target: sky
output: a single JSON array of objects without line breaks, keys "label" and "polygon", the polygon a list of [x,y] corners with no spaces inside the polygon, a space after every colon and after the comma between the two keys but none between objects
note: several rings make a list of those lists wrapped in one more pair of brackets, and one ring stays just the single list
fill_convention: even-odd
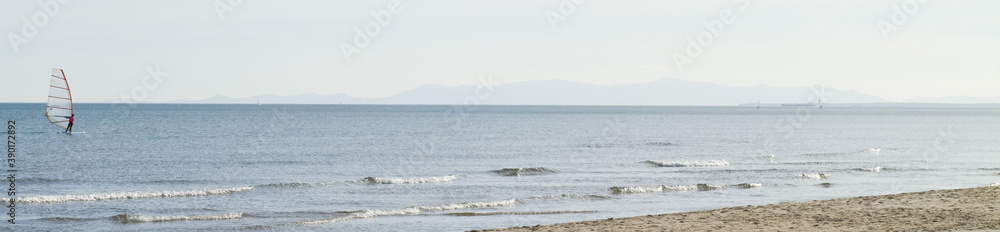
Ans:
[{"label": "sky", "polygon": [[332,94],[344,93],[354,97],[380,98],[428,84],[449,86],[478,84],[481,76],[491,75],[496,83],[559,79],[604,85],[649,82],[666,77],[736,86],[766,85],[784,87],[823,85],[829,88],[859,91],[892,101],[918,98],[960,96],[1000,99],[1000,1],[990,0],[684,0],[499,0],[375,1],[291,0],[285,1],[227,0],[67,1],[59,0],[1,0],[0,31],[6,40],[0,46],[0,102],[45,102],[51,68],[64,68],[77,102],[127,101],[148,102],[203,99],[218,95],[241,98],[259,95]]}]

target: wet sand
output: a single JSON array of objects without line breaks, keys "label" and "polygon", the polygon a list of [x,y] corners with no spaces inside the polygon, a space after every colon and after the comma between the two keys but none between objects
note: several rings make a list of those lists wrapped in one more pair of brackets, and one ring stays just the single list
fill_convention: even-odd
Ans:
[{"label": "wet sand", "polygon": [[862,197],[756,206],[743,206],[703,211],[610,219],[549,225],[531,226],[490,230],[486,231],[564,231],[1000,231],[1000,186],[978,188],[946,190]]}]

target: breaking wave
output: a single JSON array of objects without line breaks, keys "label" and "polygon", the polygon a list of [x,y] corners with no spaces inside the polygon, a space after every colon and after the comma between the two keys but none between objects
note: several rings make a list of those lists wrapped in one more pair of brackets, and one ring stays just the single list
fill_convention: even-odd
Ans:
[{"label": "breaking wave", "polygon": [[817,180],[821,179],[825,179],[829,178],[829,176],[828,174],[820,173],[817,173],[813,174],[802,174],[796,177],[802,178],[813,179],[817,179]]},{"label": "breaking wave", "polygon": [[993,184],[987,186],[989,187],[993,187],[1000,186],[1000,183],[995,183]]},{"label": "breaking wave", "polygon": [[324,220],[301,222],[301,224],[319,224],[330,223],[354,219],[370,218],[380,216],[387,216],[404,215],[419,214],[421,210],[413,208],[404,208],[406,209],[384,210],[365,210],[357,212],[349,213],[348,215],[340,217]]},{"label": "breaking wave", "polygon": [[448,204],[436,206],[416,206],[410,208],[416,208],[420,210],[435,211],[451,210],[473,208],[492,208],[497,207],[514,205],[517,199],[509,199],[501,201],[481,202],[469,202],[453,204]]},{"label": "breaking wave", "polygon": [[734,186],[743,189],[756,188],[764,186],[760,183],[742,183],[740,184],[732,185]]},{"label": "breaking wave", "polygon": [[542,167],[529,167],[527,168],[506,168],[498,170],[493,170],[492,172],[505,176],[512,176],[533,175],[540,175],[544,174],[555,173],[556,171]]},{"label": "breaking wave", "polygon": [[725,185],[715,185],[701,184],[692,185],[670,186],[662,185],[655,187],[622,187],[616,186],[608,188],[608,190],[615,194],[629,194],[652,193],[662,192],[683,191],[707,191],[720,189],[725,187]]},{"label": "breaking wave", "polygon": [[154,222],[182,221],[195,220],[222,220],[239,219],[243,217],[243,213],[228,213],[230,214],[208,215],[186,216],[187,215],[177,216],[158,216],[136,215],[123,214],[112,216],[112,219],[121,223],[131,223]]},{"label": "breaking wave", "polygon": [[880,172],[884,170],[885,168],[881,166],[874,166],[876,167],[862,168],[857,168],[853,169],[856,171],[869,172]]},{"label": "breaking wave", "polygon": [[320,224],[337,222],[354,219],[370,218],[374,217],[383,216],[414,215],[419,214],[423,211],[441,211],[462,209],[475,208],[492,208],[515,205],[516,199],[509,199],[509,200],[485,202],[469,202],[453,204],[449,204],[434,206],[415,206],[402,209],[378,210],[365,210],[350,212],[343,216],[330,219],[314,221],[300,222],[300,224]]},{"label": "breaking wave", "polygon": [[411,184],[428,183],[432,183],[451,182],[457,179],[454,175],[447,175],[449,176],[433,177],[426,177],[404,178],[394,178],[372,177],[367,177],[360,180],[365,183],[372,184]]},{"label": "breaking wave", "polygon": [[603,200],[612,198],[608,196],[596,195],[584,195],[564,194],[559,195],[551,195],[536,197],[530,197],[521,200],[528,201],[547,201],[552,200],[550,201],[567,200]]},{"label": "breaking wave", "polygon": [[[217,195],[233,193],[251,190],[254,187],[236,187],[238,188],[216,189],[188,190],[174,191],[138,192],[99,193],[95,194],[69,195],[58,195],[36,196],[17,198],[16,201],[26,203],[51,203],[62,202],[85,201],[100,201],[126,199],[155,198],[178,197]],[[0,198],[3,201],[10,201],[6,198]]]},{"label": "breaking wave", "polygon": [[654,165],[661,167],[706,167],[723,166],[727,166],[730,164],[724,160],[715,160],[699,161],[687,162],[689,161],[681,162],[665,162],[650,160],[644,162],[646,163]]}]

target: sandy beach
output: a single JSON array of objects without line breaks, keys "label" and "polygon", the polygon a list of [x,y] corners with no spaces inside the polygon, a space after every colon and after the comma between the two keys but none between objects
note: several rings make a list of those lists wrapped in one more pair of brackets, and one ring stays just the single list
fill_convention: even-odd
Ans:
[{"label": "sandy beach", "polygon": [[549,225],[530,226],[490,230],[485,231],[754,231],[1000,231],[1000,186],[977,188],[933,191],[803,202],[755,206],[743,206],[703,211],[622,218]]}]

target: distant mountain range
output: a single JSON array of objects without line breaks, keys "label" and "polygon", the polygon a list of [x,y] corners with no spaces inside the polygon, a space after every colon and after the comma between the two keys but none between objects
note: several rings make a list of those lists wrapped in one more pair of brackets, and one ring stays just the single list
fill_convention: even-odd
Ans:
[{"label": "distant mountain range", "polygon": [[[224,96],[217,96],[200,100],[171,101],[166,103],[189,103],[256,104],[258,99],[263,104],[430,104],[453,105],[469,102],[492,105],[697,105],[701,106],[726,105],[756,105],[758,101],[762,104],[798,103],[817,102],[818,95],[822,95],[824,105],[849,105],[859,103],[886,103],[890,101],[859,92],[815,87],[776,87],[760,85],[754,86],[727,86],[703,82],[696,82],[670,78],[664,78],[653,82],[637,84],[620,84],[603,86],[578,82],[559,80],[545,80],[518,82],[486,87],[470,85],[448,87],[437,85],[427,85],[384,98],[356,98],[343,94],[328,95],[312,94],[304,94],[287,96],[265,95],[243,98],[232,98]],[[905,102],[910,103],[1000,103],[1000,99],[956,98],[914,99]]]}]

